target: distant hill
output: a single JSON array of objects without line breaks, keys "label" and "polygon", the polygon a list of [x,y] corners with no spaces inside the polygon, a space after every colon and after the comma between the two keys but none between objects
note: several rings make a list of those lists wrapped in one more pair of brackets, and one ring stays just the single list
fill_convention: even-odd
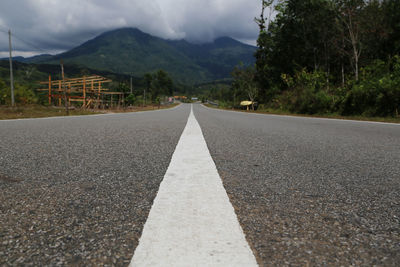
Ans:
[{"label": "distant hill", "polygon": [[229,37],[218,38],[213,43],[203,44],[193,44],[184,40],[174,41],[155,37],[134,28],[125,28],[104,33],[67,52],[54,56],[42,55],[22,60],[25,62],[59,64],[61,57],[66,64],[76,64],[95,69],[127,74],[132,73],[136,76],[140,76],[147,72],[153,72],[159,69],[165,70],[178,82],[190,84],[228,78],[234,66],[241,62],[245,64],[253,64],[255,47],[241,43]]},{"label": "distant hill", "polygon": [[[24,63],[30,63],[43,62],[46,60],[50,60],[53,56],[49,54],[42,54],[35,56],[26,58],[21,56],[19,56],[13,57],[13,61]],[[0,58],[0,60],[9,60],[9,57],[5,57],[7,58]]]}]

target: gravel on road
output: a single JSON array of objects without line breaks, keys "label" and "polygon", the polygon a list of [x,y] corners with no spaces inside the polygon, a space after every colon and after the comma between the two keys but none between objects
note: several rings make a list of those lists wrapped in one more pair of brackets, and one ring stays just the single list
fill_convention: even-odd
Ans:
[{"label": "gravel on road", "polygon": [[217,110],[196,105],[193,111],[200,124],[208,146],[249,243],[255,253],[260,266],[318,266],[322,265],[349,266],[399,266],[400,262],[400,125],[294,117],[259,115]]},{"label": "gravel on road", "polygon": [[0,121],[0,265],[24,266],[61,265],[94,266],[127,266],[132,258],[149,211],[177,143],[186,123],[190,109],[190,105],[182,105],[174,109],[151,112],[43,119],[35,119],[12,121]]}]

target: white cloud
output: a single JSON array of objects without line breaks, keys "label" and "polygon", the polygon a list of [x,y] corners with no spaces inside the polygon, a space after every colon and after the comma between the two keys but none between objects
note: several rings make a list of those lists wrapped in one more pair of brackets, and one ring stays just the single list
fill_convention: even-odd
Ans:
[{"label": "white cloud", "polygon": [[105,31],[123,27],[136,27],[147,33],[164,38],[173,39],[185,38],[189,41],[198,42],[207,42],[221,36],[227,36],[253,43],[257,37],[258,29],[253,19],[260,13],[261,0],[115,0],[111,1],[106,0],[3,0],[0,3],[0,53],[8,50],[8,38],[4,32],[10,28],[18,39],[13,40],[15,49],[22,51],[34,51],[42,53],[49,50],[64,50],[69,49],[86,41]]}]

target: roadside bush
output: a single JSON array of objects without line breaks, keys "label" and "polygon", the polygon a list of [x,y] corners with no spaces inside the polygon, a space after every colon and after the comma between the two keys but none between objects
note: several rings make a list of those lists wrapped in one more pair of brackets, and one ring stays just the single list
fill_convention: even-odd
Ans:
[{"label": "roadside bush", "polygon": [[139,95],[135,97],[134,105],[139,106],[143,105],[144,104],[143,101],[144,103],[143,99],[143,95]]},{"label": "roadside bush", "polygon": [[400,109],[400,57],[396,55],[391,62],[387,63],[380,60],[375,61],[374,63],[362,69],[361,70],[361,78],[359,82],[352,85],[347,93],[343,103],[342,114],[347,115],[353,114],[369,116],[397,116]]},{"label": "roadside bush", "polygon": [[218,106],[222,108],[232,108],[232,102],[224,101],[218,101]]},{"label": "roadside bush", "polygon": [[4,81],[0,79],[0,105],[4,105],[9,102],[6,101],[11,101],[9,96],[10,94],[9,89],[6,85]]},{"label": "roadside bush", "polygon": [[[14,83],[14,92],[15,102],[18,104],[33,104],[38,102],[38,99],[32,90],[29,89],[26,85],[22,85],[18,83]],[[4,81],[0,79],[0,104],[3,105],[11,105],[11,94],[10,87],[6,85]]]},{"label": "roadside bush", "polygon": [[125,100],[125,102],[129,105],[133,105],[135,101],[135,96],[133,94],[129,94],[129,95]]},{"label": "roadside bush", "polygon": [[15,99],[16,103],[22,104],[24,105],[28,104],[32,104],[37,103],[38,99],[35,95],[34,92],[27,87],[23,85],[17,84],[15,84]]},{"label": "roadside bush", "polygon": [[277,102],[282,110],[287,110],[291,112],[309,114],[322,113],[326,113],[331,111],[333,100],[331,95],[326,92],[326,78],[325,73],[317,71],[309,73],[304,68],[301,72],[296,72],[294,76],[283,74],[282,77],[289,89],[279,96],[276,102]]}]

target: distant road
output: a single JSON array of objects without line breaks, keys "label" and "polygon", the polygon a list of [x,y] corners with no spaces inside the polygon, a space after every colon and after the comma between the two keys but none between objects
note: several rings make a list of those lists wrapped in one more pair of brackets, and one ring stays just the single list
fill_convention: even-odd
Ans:
[{"label": "distant road", "polygon": [[[193,112],[200,126],[209,151],[218,171],[210,181],[217,181],[219,174],[250,248],[260,266],[293,265],[399,265],[400,255],[400,125],[253,114],[215,110],[194,103]],[[145,224],[155,227],[153,222],[146,222],[162,180],[169,176],[165,192],[176,189],[188,198],[197,191],[190,182],[183,187],[172,187],[175,173],[184,180],[188,157],[178,158],[168,175],[167,169],[190,114],[190,105],[184,104],[173,109],[152,112],[12,121],[0,121],[0,240],[0,265],[52,265],[61,264],[93,266],[107,265],[128,266],[135,252]],[[204,190],[205,202],[197,201],[195,215],[210,214],[207,209],[219,204],[210,192]],[[159,204],[155,203],[155,209],[169,202],[168,194],[161,194]],[[142,240],[145,247],[152,247],[149,234]],[[201,165],[206,173],[210,168],[208,163]],[[195,174],[192,179],[203,179],[202,175]],[[223,255],[223,251],[214,250],[214,255]],[[203,156],[208,153],[204,147],[200,150]],[[201,173],[197,165],[189,165]]]}]

